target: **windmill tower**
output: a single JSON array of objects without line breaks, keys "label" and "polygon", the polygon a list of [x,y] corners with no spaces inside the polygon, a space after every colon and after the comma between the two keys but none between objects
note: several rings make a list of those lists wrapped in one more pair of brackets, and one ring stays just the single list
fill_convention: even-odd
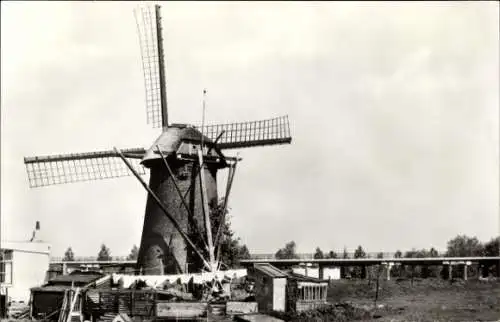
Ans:
[{"label": "windmill tower", "polygon": [[[220,253],[218,246],[220,241],[222,226],[212,228],[211,209],[218,201],[217,182],[217,172],[222,169],[229,169],[222,214],[219,222],[223,223],[227,202],[238,159],[224,155],[221,150],[291,143],[289,125],[287,116],[264,120],[237,123],[195,126],[186,124],[169,124],[168,119],[160,6],[139,8],[135,11],[140,43],[146,92],[146,108],[147,120],[156,128],[161,128],[162,132],[149,149],[139,148],[82,153],[60,155],[29,157],[24,158],[30,185],[36,187],[134,175],[148,192],[137,269],[142,274],[150,275],[173,274],[190,272],[211,271],[218,269]],[[150,173],[149,185],[141,177],[148,169]]]}]

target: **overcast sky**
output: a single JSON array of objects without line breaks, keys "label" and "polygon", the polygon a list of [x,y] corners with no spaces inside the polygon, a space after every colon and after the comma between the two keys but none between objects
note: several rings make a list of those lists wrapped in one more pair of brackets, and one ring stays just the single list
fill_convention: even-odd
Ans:
[{"label": "overcast sky", "polygon": [[[202,88],[208,88],[207,122],[216,123],[255,120],[289,114],[293,144],[226,152],[230,155],[240,152],[243,159],[238,168],[230,200],[232,227],[253,252],[274,252],[292,239],[300,252],[312,252],[317,245],[326,250],[353,250],[359,243],[368,251],[390,251],[433,247],[444,250],[448,239],[463,233],[486,241],[499,233],[499,2],[430,2],[420,3],[288,2],[166,2],[162,8],[165,44],[170,122],[201,123]],[[139,245],[147,193],[134,177],[29,189],[23,156],[95,151],[120,147],[149,147],[160,132],[146,124],[141,58],[133,12],[136,2],[1,2],[1,226],[2,239],[16,240],[29,238],[36,220],[40,221],[45,238],[53,245],[53,256],[61,256],[69,245],[77,255],[96,255],[102,242],[110,246],[113,255],[127,255],[133,244]],[[226,182],[221,174],[220,186]]]}]

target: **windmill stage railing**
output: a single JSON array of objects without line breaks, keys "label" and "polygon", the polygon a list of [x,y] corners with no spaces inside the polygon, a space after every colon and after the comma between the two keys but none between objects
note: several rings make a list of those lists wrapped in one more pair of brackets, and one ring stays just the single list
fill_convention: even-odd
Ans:
[{"label": "windmill stage railing", "polygon": [[[291,143],[290,130],[288,116],[283,116],[270,119],[257,121],[235,123],[221,124],[205,126],[202,132],[213,141],[222,133],[223,133],[218,142],[218,147],[222,149],[241,148],[246,147]],[[197,128],[201,131],[201,127]]]}]

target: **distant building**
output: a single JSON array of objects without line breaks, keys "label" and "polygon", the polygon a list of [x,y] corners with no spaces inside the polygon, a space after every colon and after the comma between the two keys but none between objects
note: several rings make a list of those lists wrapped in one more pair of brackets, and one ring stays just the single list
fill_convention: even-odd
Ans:
[{"label": "distant building", "polygon": [[0,307],[4,309],[6,304],[11,301],[28,303],[30,296],[30,288],[42,285],[46,280],[50,257],[50,244],[42,241],[38,238],[38,233],[41,228],[38,221],[35,230],[29,241],[0,241]]},{"label": "distant building", "polygon": [[304,275],[302,276],[317,278],[323,280],[337,280],[341,278],[340,273],[340,267],[330,266],[332,267],[324,267],[320,268],[318,265],[308,264],[306,263],[292,267],[292,272],[299,275]]},{"label": "distant building", "polygon": [[[31,318],[40,319],[51,321],[58,321],[60,317],[60,309],[64,302],[64,298],[70,296],[76,296],[74,310],[77,317],[86,317],[82,320],[91,320],[91,313],[88,309],[92,307],[90,300],[99,302],[99,293],[94,292],[92,298],[87,292],[88,289],[95,289],[101,287],[111,289],[111,275],[105,275],[98,272],[86,271],[74,271],[67,275],[63,275],[52,278],[43,286],[35,287],[31,289],[32,298],[31,307]],[[74,292],[76,288],[80,288],[82,292],[77,295],[67,293],[71,291]],[[84,306],[86,295],[89,295],[87,299],[87,303],[89,307]]]},{"label": "distant building", "polygon": [[341,278],[341,268],[339,267],[324,267],[323,270],[323,274],[322,279],[325,280],[340,280]]}]

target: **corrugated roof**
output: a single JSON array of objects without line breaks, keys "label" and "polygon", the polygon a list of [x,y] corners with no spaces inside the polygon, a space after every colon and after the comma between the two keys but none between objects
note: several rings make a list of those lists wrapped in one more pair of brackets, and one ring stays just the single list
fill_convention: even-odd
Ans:
[{"label": "corrugated roof", "polygon": [[307,276],[291,272],[289,275],[290,278],[298,281],[307,282],[322,283],[326,283],[327,281],[319,279],[319,278]]},{"label": "corrugated roof", "polygon": [[289,276],[284,272],[270,264],[266,263],[262,263],[264,264],[256,264],[255,263],[254,268],[260,272],[269,276],[273,278],[285,278]]}]

